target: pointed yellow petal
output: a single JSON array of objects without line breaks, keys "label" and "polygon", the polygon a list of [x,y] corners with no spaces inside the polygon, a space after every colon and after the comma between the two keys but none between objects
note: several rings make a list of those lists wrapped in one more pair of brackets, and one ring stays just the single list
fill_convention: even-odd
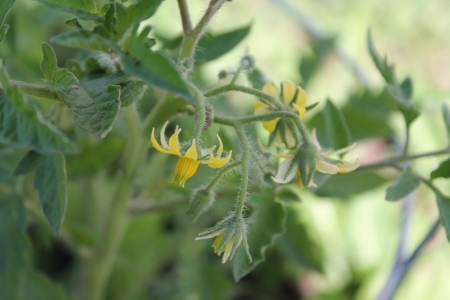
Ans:
[{"label": "pointed yellow petal", "polygon": [[217,158],[221,158],[223,151],[223,144],[221,139],[218,134],[216,135],[219,142],[219,148],[216,154],[216,156]]},{"label": "pointed yellow petal", "polygon": [[235,236],[233,235],[226,244],[224,248],[225,248],[225,252],[222,261],[222,263],[225,263],[229,257],[231,253],[231,251],[233,247]]},{"label": "pointed yellow petal", "polygon": [[289,80],[285,80],[282,84],[283,88],[283,100],[285,105],[290,105],[290,104],[294,98],[297,88],[296,84]]},{"label": "pointed yellow petal", "polygon": [[335,165],[339,168],[338,172],[341,173],[347,173],[352,171],[359,167],[359,163],[358,160],[353,161],[355,162],[342,161],[341,163],[338,163]]},{"label": "pointed yellow petal", "polygon": [[299,106],[295,103],[293,103],[293,107],[294,107],[293,111],[298,111],[300,118],[301,119],[303,119],[306,112],[306,108],[302,106]]},{"label": "pointed yellow petal", "polygon": [[271,83],[267,83],[263,86],[262,91],[273,96],[277,98],[279,97],[279,94],[277,88]]},{"label": "pointed yellow petal", "polygon": [[355,147],[356,145],[356,143],[354,143],[346,147],[335,151],[330,154],[335,154],[335,155],[344,153],[349,151]]},{"label": "pointed yellow petal", "polygon": [[258,101],[255,105],[254,108],[254,112],[256,115],[270,113],[269,106],[263,103]]},{"label": "pointed yellow petal", "polygon": [[172,181],[172,183],[176,184],[176,185],[184,187],[186,181],[193,176],[196,172],[198,168],[199,164],[198,162],[192,159],[185,157],[180,157],[176,166],[175,171],[174,177]]},{"label": "pointed yellow petal", "polygon": [[298,92],[297,95],[295,102],[295,104],[302,107],[306,107],[307,105],[307,95],[305,91],[300,87],[297,87]]},{"label": "pointed yellow petal", "polygon": [[285,138],[287,142],[287,147],[290,148],[294,147],[296,144],[296,140],[292,133],[289,129],[287,129],[285,134]]},{"label": "pointed yellow petal", "polygon": [[153,128],[151,136],[151,142],[153,146],[157,151],[167,154],[176,154],[171,151],[165,149],[161,147],[160,146],[156,140],[154,136],[154,134],[155,128]]},{"label": "pointed yellow petal", "polygon": [[338,172],[339,168],[335,165],[328,163],[320,159],[316,158],[316,170],[322,173],[332,174],[336,174]]},{"label": "pointed yellow petal", "polygon": [[177,128],[174,134],[170,137],[169,141],[169,145],[172,152],[172,153],[181,157],[179,139],[178,141],[178,136],[182,129],[181,128]]},{"label": "pointed yellow petal", "polygon": [[206,149],[201,149],[201,155],[200,155],[201,157],[212,154],[212,153],[216,147],[216,145],[215,145],[211,147]]},{"label": "pointed yellow petal", "polygon": [[276,119],[269,121],[267,121],[263,122],[263,127],[270,133],[272,133],[274,130],[279,120],[279,118],[276,118]]},{"label": "pointed yellow petal", "polygon": [[193,139],[191,147],[189,148],[183,157],[186,157],[196,161],[198,157],[196,146],[195,139]]},{"label": "pointed yellow petal", "polygon": [[208,164],[209,167],[214,168],[220,168],[226,164],[230,160],[232,155],[232,151],[231,150],[229,154],[227,157],[223,158],[215,158],[211,159],[211,160]]},{"label": "pointed yellow petal", "polygon": [[160,140],[162,147],[166,149],[170,149],[168,144],[167,143],[165,133],[166,128],[169,122],[170,121],[166,121],[166,122],[162,128],[160,134]]}]

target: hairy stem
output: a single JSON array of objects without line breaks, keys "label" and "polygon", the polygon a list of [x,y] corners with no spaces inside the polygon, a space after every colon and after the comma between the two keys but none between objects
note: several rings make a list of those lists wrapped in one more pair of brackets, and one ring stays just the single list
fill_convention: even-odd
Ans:
[{"label": "hairy stem", "polygon": [[243,163],[239,161],[228,165],[220,170],[206,188],[207,191],[211,191],[218,182],[222,179],[225,174],[242,164]]},{"label": "hairy stem", "polygon": [[[32,84],[24,82],[13,80],[11,80],[10,83],[11,84],[20,88],[20,89],[23,93],[28,95],[33,96],[44,98],[51,100],[62,102],[62,100],[58,92],[56,92],[49,90],[46,86],[42,85]],[[0,86],[1,88],[1,83]]]},{"label": "hairy stem", "polygon": [[250,146],[247,138],[242,127],[243,126],[235,126],[235,129],[242,146],[242,156],[241,161],[242,165],[241,174],[241,182],[239,195],[237,201],[236,209],[235,214],[236,218],[240,218],[242,215],[244,207],[247,194],[249,175],[250,153]]},{"label": "hairy stem", "polygon": [[197,145],[198,144],[200,137],[201,134],[205,125],[206,119],[206,110],[205,106],[204,97],[202,93],[193,85],[190,86],[190,87],[194,94],[197,100],[197,114],[196,112],[197,122],[194,131],[193,138],[197,141]]}]

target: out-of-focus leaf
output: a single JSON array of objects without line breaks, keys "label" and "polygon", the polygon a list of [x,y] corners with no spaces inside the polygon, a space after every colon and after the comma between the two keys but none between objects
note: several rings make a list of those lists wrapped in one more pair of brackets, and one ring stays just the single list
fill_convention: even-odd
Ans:
[{"label": "out-of-focus leaf", "polygon": [[80,23],[79,23],[77,18],[71,18],[73,19],[66,20],[65,23],[66,25],[76,29],[81,29],[83,28]]},{"label": "out-of-focus leaf", "polygon": [[377,52],[374,45],[372,41],[371,34],[370,30],[369,29],[368,36],[368,46],[371,57],[377,68],[387,83],[393,85],[397,86],[397,81],[395,75],[394,66],[389,64],[387,61],[387,57],[385,57],[383,61]]},{"label": "out-of-focus leaf", "polygon": [[148,27],[138,34],[138,26],[134,26],[128,33],[128,37],[123,43],[124,49],[119,48],[116,44],[110,42],[108,46],[119,55],[122,64],[126,73],[132,75],[136,76],[145,82],[153,86],[184,96],[187,100],[194,101],[193,97],[186,83],[174,64],[166,57],[159,53],[154,52],[149,48],[149,44],[145,42],[150,29]]},{"label": "out-of-focus leaf", "polygon": [[323,112],[325,121],[325,125],[326,139],[327,143],[323,146],[334,149],[339,149],[344,148],[351,144],[351,137],[350,132],[344,117],[341,111],[328,99],[327,99],[325,108]]},{"label": "out-of-focus leaf", "polygon": [[400,86],[400,89],[402,93],[403,98],[409,100],[412,98],[413,92],[413,85],[412,80],[408,77],[407,76]]},{"label": "out-of-focus leaf", "polygon": [[445,104],[443,105],[442,106],[442,110],[444,122],[447,130],[448,135],[450,138],[450,112],[447,106]]},{"label": "out-of-focus leaf", "polygon": [[56,283],[53,282],[44,275],[34,271],[25,271],[21,274],[20,283],[20,299],[47,300],[64,300],[68,299],[64,292],[63,288]]},{"label": "out-of-focus leaf", "polygon": [[0,25],[2,25],[7,13],[12,6],[14,5],[15,1],[16,0],[3,0],[0,4]]},{"label": "out-of-focus leaf", "polygon": [[205,63],[216,59],[232,50],[235,47],[249,34],[251,28],[251,24],[229,32],[215,35],[217,34],[208,33],[200,39],[198,44],[198,48],[195,54],[195,61]]},{"label": "out-of-focus leaf", "polygon": [[441,163],[438,167],[438,168],[432,171],[430,175],[430,179],[432,180],[438,178],[450,178],[450,158]]},{"label": "out-of-focus leaf", "polygon": [[80,19],[91,20],[95,20],[97,21],[102,20],[102,17],[97,14],[96,4],[94,0],[76,0],[78,1],[70,0],[34,0],[46,5],[51,8],[54,8],[77,15]]},{"label": "out-of-focus leaf", "polygon": [[63,152],[74,152],[77,146],[72,142],[60,131],[49,122],[44,119],[36,109],[25,101],[24,97],[16,87],[9,85],[9,80],[6,74],[0,71],[0,81],[2,85],[2,89],[0,89],[0,124],[3,124],[0,128],[0,142],[13,145],[22,148],[30,148],[40,152],[46,152],[54,150],[59,150]]},{"label": "out-of-focus leaf", "polygon": [[69,176],[93,176],[101,168],[106,166],[115,160],[120,154],[126,145],[126,140],[121,138],[107,136],[105,139],[91,143],[81,140],[79,143],[81,152],[76,155],[69,155],[66,160],[67,171]]},{"label": "out-of-focus leaf", "polygon": [[38,190],[39,197],[45,216],[49,222],[55,234],[58,234],[62,224],[65,212],[66,204],[66,178],[64,157],[59,152],[42,156],[41,162],[35,174],[34,182],[33,186]]},{"label": "out-of-focus leaf", "polygon": [[259,264],[265,261],[265,250],[272,245],[275,239],[283,232],[285,228],[284,226],[286,215],[284,207],[278,202],[275,199],[274,191],[268,188],[263,191],[263,193],[252,196],[250,202],[254,208],[254,212],[249,220],[250,233],[248,235],[249,250],[252,257],[252,262],[250,263],[243,246],[240,247],[233,258],[233,274],[235,281],[239,281],[244,276],[250,272]]},{"label": "out-of-focus leaf", "polygon": [[440,215],[441,221],[444,226],[446,231],[447,238],[450,242],[450,198],[449,198],[445,196],[440,193],[435,193]]},{"label": "out-of-focus leaf", "polygon": [[105,34],[103,31],[106,29],[101,25],[97,25],[93,30],[83,29],[74,30],[65,32],[51,38],[51,42],[67,47],[87,49],[100,51],[108,53],[109,49],[105,42]]},{"label": "out-of-focus leaf", "polygon": [[300,73],[302,77],[303,81],[303,85],[307,84],[314,73],[320,68],[325,57],[334,49],[335,45],[335,37],[327,37],[325,38],[320,38],[313,41],[312,48],[312,55],[302,58],[300,65]]},{"label": "out-of-focus leaf", "polygon": [[276,194],[276,198],[283,202],[287,203],[296,202],[301,202],[301,199],[298,192],[298,188],[293,187],[288,185],[282,185],[284,186],[280,186],[275,190]]},{"label": "out-of-focus leaf", "polygon": [[163,0],[155,0],[151,1],[140,1],[132,5],[127,6],[127,7],[119,3],[115,3],[116,9],[116,29],[119,35],[122,36],[126,30],[130,28],[134,23],[142,21],[147,19],[151,17],[156,11],[159,7]]},{"label": "out-of-focus leaf", "polygon": [[2,24],[4,25],[0,25],[0,42],[4,41],[3,40],[6,35],[6,34],[10,27],[8,24]]},{"label": "out-of-focus leaf", "polygon": [[261,90],[265,83],[269,81],[268,80],[264,74],[257,68],[255,68],[251,71],[253,72],[248,73],[247,77],[250,82],[255,89]]},{"label": "out-of-focus leaf", "polygon": [[26,174],[30,172],[35,168],[37,167],[40,162],[41,156],[40,154],[32,150],[31,150],[24,156],[16,166],[13,171],[13,175],[17,176]]},{"label": "out-of-focus leaf", "polygon": [[299,207],[296,205],[286,205],[285,207],[287,212],[286,229],[280,238],[280,244],[283,251],[288,257],[303,267],[315,270],[321,272],[322,271],[323,251],[312,238],[305,224],[301,217]]},{"label": "out-of-focus leaf", "polygon": [[56,56],[50,45],[46,43],[42,43],[43,58],[40,66],[45,78],[47,79],[47,85],[49,89],[53,91],[64,92],[70,92],[71,86],[80,84],[75,75],[71,73],[66,69],[58,69],[57,64]]},{"label": "out-of-focus leaf", "polygon": [[403,115],[408,126],[418,117],[420,113],[413,105],[411,101],[403,97],[402,92],[400,89],[392,85],[386,85],[385,90],[386,91],[388,96],[397,104],[398,108]]},{"label": "out-of-focus leaf", "polygon": [[399,176],[397,181],[391,186],[386,190],[385,200],[392,201],[397,201],[402,199],[419,187],[420,183],[420,179],[415,175],[410,166],[409,166],[403,170],[403,172]]},{"label": "out-of-focus leaf", "polygon": [[64,103],[68,106],[73,119],[77,125],[93,134],[97,137],[103,138],[111,130],[120,108],[120,87],[111,83],[116,79],[113,77],[105,77],[104,74],[87,74],[82,80],[78,88],[67,92],[63,93],[63,97]]},{"label": "out-of-focus leaf", "polygon": [[[383,177],[373,172],[352,172],[344,174],[338,174],[331,176],[327,174],[316,173],[313,180],[320,186],[315,190],[315,194],[321,197],[333,197],[346,198],[350,196],[369,191],[389,181],[390,178]],[[323,184],[320,183],[325,180]]]},{"label": "out-of-focus leaf", "polygon": [[2,201],[0,201],[0,285],[0,299],[17,299],[18,297],[20,272],[26,267],[26,257],[29,253],[29,247],[25,236],[15,220],[14,211],[15,201],[14,196],[8,197],[2,197]]}]

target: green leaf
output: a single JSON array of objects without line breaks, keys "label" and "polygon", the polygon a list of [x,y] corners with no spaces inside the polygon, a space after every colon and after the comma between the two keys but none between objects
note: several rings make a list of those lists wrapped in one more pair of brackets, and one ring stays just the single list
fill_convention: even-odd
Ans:
[{"label": "green leaf", "polygon": [[400,88],[403,98],[407,100],[411,100],[413,93],[413,84],[411,79],[409,78],[411,77],[407,77],[402,83],[400,86]]},{"label": "green leaf", "polygon": [[30,172],[35,168],[37,167],[40,162],[41,156],[40,154],[32,150],[31,150],[21,159],[14,169],[13,174],[14,176],[22,175],[26,174]]},{"label": "green leaf", "polygon": [[26,271],[21,274],[20,286],[21,284],[20,293],[20,299],[47,300],[63,300],[68,299],[64,292],[63,288],[54,282],[53,282],[44,275],[34,271]]},{"label": "green leaf", "polygon": [[385,57],[383,61],[376,50],[371,38],[371,33],[369,29],[368,36],[368,46],[371,57],[377,68],[387,83],[393,85],[397,85],[397,81],[395,75],[394,66],[389,64],[387,61],[387,57]]},{"label": "green leaf", "polygon": [[392,85],[386,85],[385,88],[386,93],[393,102],[396,103],[398,108],[403,115],[405,119],[407,126],[408,126],[418,117],[420,113],[413,105],[411,101],[403,97],[402,92],[403,94],[402,90]]},{"label": "green leaf", "polygon": [[141,79],[145,82],[151,85],[173,93],[177,93],[183,96],[188,100],[194,101],[190,91],[186,83],[180,74],[172,61],[160,53],[153,52],[146,42],[149,29],[143,31],[138,35],[137,31],[139,27],[135,26],[129,33],[128,37],[124,42],[124,49],[119,48],[117,45],[111,42],[109,44],[110,48],[118,54],[125,71],[128,74],[133,75]]},{"label": "green leaf", "polygon": [[46,43],[42,43],[43,58],[40,66],[44,76],[47,80],[47,85],[50,90],[60,92],[70,92],[73,86],[78,86],[79,82],[75,75],[70,72],[66,69],[58,69],[57,64],[56,56],[50,45]]},{"label": "green leaf", "polygon": [[6,34],[10,27],[8,24],[4,24],[0,26],[0,42],[2,42],[6,35]]},{"label": "green leaf", "polygon": [[318,186],[314,193],[320,197],[333,197],[346,198],[350,196],[366,192],[376,188],[383,184],[387,183],[390,179],[390,178],[383,177],[373,172],[364,172],[352,172],[344,174],[329,175],[316,172],[314,176],[314,181]]},{"label": "green leaf", "polygon": [[66,206],[66,177],[64,157],[59,152],[42,156],[41,162],[36,172],[33,185],[38,191],[39,198],[45,215],[51,226],[51,227],[55,234],[59,233],[64,217]]},{"label": "green leaf", "polygon": [[97,137],[103,138],[111,130],[120,108],[120,87],[116,85],[110,84],[117,78],[114,76],[106,77],[102,74],[91,73],[85,76],[80,83],[79,88],[62,94],[64,103],[68,106],[73,119],[77,125],[93,134]]},{"label": "green leaf", "polygon": [[2,2],[0,4],[0,25],[2,25],[8,11],[11,9],[15,2],[15,0],[2,0]]},{"label": "green leaf", "polygon": [[154,15],[154,14],[159,7],[163,0],[155,0],[151,1],[141,1],[127,7],[119,3],[115,3],[116,9],[116,28],[117,32],[121,37],[125,32],[125,31],[131,27],[136,23],[147,19]]},{"label": "green leaf", "polygon": [[195,54],[195,60],[198,62],[205,63],[216,59],[232,50],[235,47],[249,34],[251,28],[251,24],[241,28],[224,33],[216,35],[211,33],[207,33],[206,35],[201,38],[198,44],[198,49]]},{"label": "green leaf", "polygon": [[109,48],[105,43],[105,34],[103,31],[106,29],[101,25],[97,25],[93,30],[83,29],[73,30],[66,32],[60,34],[51,38],[50,41],[57,44],[67,47],[87,49],[101,51],[107,53],[109,52]]},{"label": "green leaf", "polygon": [[75,14],[81,19],[88,20],[92,20],[99,21],[103,18],[97,14],[96,4],[94,0],[34,0],[46,5],[51,8],[59,9],[59,10]]},{"label": "green leaf", "polygon": [[22,148],[30,148],[42,153],[54,150],[59,150],[63,152],[74,152],[77,146],[72,142],[60,131],[49,122],[45,120],[37,110],[31,105],[27,103],[23,96],[16,87],[9,85],[9,80],[6,73],[0,71],[0,81],[3,87],[0,91],[0,124],[3,124],[0,128],[0,142],[10,144]]},{"label": "green leaf", "polygon": [[450,112],[448,108],[444,103],[442,106],[442,110],[444,122],[447,130],[448,135],[450,138]]},{"label": "green leaf", "polygon": [[308,229],[301,216],[301,208],[297,205],[286,205],[285,207],[287,212],[286,229],[280,238],[280,245],[283,252],[292,260],[301,266],[307,268],[321,272],[323,269],[322,263],[323,259],[323,250],[312,237]]},{"label": "green leaf", "polygon": [[73,28],[77,29],[81,29],[83,28],[80,23],[79,23],[77,18],[73,18],[68,20],[67,21],[66,19],[65,24]]},{"label": "green leaf", "polygon": [[431,180],[438,178],[450,178],[450,158],[441,163],[438,167],[438,168],[431,172],[430,177]]},{"label": "green leaf", "polygon": [[143,97],[147,87],[145,83],[139,80],[134,80],[130,81],[127,81],[122,84],[120,84],[121,89],[120,92],[120,98],[121,106],[127,106],[131,104],[136,101],[138,101]]},{"label": "green leaf", "polygon": [[392,201],[397,201],[402,199],[419,187],[420,183],[420,179],[416,177],[410,166],[403,170],[403,171],[398,178],[397,182],[391,186],[386,190],[385,200]]},{"label": "green leaf", "polygon": [[340,109],[335,106],[328,98],[323,112],[325,121],[326,142],[325,146],[334,149],[339,149],[344,148],[351,144],[351,136],[345,119]]},{"label": "green leaf", "polygon": [[259,264],[265,260],[265,255],[266,249],[272,245],[274,241],[284,230],[284,226],[286,215],[284,207],[278,202],[275,199],[273,190],[267,188],[260,194],[252,196],[250,202],[254,208],[254,212],[249,220],[250,232],[248,235],[248,241],[250,253],[252,257],[252,262],[249,263],[244,247],[240,247],[233,258],[233,274],[235,281],[239,281],[244,276],[250,272]]},{"label": "green leaf", "polygon": [[335,37],[323,37],[325,38],[314,39],[312,46],[312,55],[302,58],[300,65],[300,73],[302,77],[303,81],[303,85],[307,84],[312,76],[322,65],[322,63],[326,57],[331,53],[335,46]]},{"label": "green leaf", "polygon": [[268,80],[267,77],[257,68],[255,68],[247,75],[248,79],[252,85],[252,87],[256,89],[261,90],[265,83],[269,81]]},{"label": "green leaf", "polygon": [[276,198],[283,202],[287,203],[296,202],[301,202],[301,199],[298,193],[299,189],[295,187],[287,185],[282,185],[277,188],[275,192],[276,192]]},{"label": "green leaf", "polygon": [[0,204],[0,289],[0,299],[17,299],[18,297],[20,271],[26,268],[27,262],[27,256],[29,253],[29,247],[25,235],[18,225],[15,216],[15,194],[7,197],[2,197]]},{"label": "green leaf", "polygon": [[450,242],[450,198],[447,197],[438,192],[435,192],[440,215],[441,221],[444,226],[446,231],[447,238]]}]

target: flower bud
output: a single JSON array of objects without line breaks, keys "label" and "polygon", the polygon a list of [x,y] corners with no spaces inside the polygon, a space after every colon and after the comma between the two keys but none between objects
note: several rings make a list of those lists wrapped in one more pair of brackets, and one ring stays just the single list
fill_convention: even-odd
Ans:
[{"label": "flower bud", "polygon": [[245,54],[241,59],[241,65],[243,65],[245,71],[251,72],[255,67],[256,61],[254,57],[248,54]]},{"label": "flower bud", "polygon": [[215,195],[212,191],[205,189],[197,189],[199,190],[195,190],[190,201],[190,206],[188,212],[187,210],[187,215],[188,215],[192,218],[193,222],[196,222],[201,215],[205,212],[211,207],[215,200]]}]

